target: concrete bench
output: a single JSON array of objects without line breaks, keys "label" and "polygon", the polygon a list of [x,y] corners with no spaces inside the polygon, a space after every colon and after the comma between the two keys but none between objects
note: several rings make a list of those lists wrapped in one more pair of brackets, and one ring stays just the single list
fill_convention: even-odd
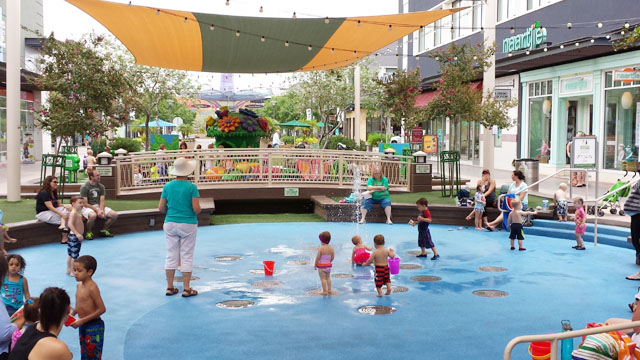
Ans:
[{"label": "concrete bench", "polygon": [[[59,242],[61,238],[60,231],[57,226],[41,222],[37,220],[30,220],[8,224],[10,236],[19,240],[14,244],[5,243],[5,249],[10,250],[49,243],[55,243]],[[157,209],[148,209],[144,210],[138,210],[118,211],[119,216],[117,221],[109,228],[115,235],[145,231],[156,230],[161,230],[164,222],[165,214],[161,214]],[[210,216],[215,210],[215,204],[213,198],[201,198],[200,203],[202,210],[198,216],[198,226],[203,226],[210,225]],[[93,229],[101,229],[104,220],[98,219]]]}]

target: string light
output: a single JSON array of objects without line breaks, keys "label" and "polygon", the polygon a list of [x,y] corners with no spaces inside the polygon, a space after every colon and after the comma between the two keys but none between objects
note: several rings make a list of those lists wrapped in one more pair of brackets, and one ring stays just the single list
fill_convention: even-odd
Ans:
[{"label": "string light", "polygon": [[325,17],[324,21],[326,25],[327,24],[330,22],[329,17]]},{"label": "string light", "polygon": [[575,44],[576,47],[580,45],[579,41],[578,43],[577,41]]},{"label": "string light", "polygon": [[630,25],[627,21],[624,25],[624,27],[628,29]]},{"label": "string light", "polygon": [[260,6],[259,12],[262,13],[263,13],[263,6]]},{"label": "string light", "polygon": [[418,60],[418,55],[417,56],[416,54],[415,59]]},{"label": "string light", "polygon": [[184,23],[187,23],[188,20],[186,16],[184,19]]},{"label": "string light", "polygon": [[157,8],[156,15],[160,15],[160,10],[158,9]]},{"label": "string light", "polygon": [[333,47],[331,50],[332,55],[333,54],[335,50]]},{"label": "string light", "polygon": [[610,35],[606,35],[606,39],[610,39]]},{"label": "string light", "polygon": [[548,50],[548,48],[546,47],[542,50],[545,52],[549,51]]},{"label": "string light", "polygon": [[132,3],[130,0],[128,3],[128,6],[131,6],[132,4]]},{"label": "string light", "polygon": [[240,36],[240,32],[238,29],[236,32],[236,37],[239,37]]},{"label": "string light", "polygon": [[560,49],[564,49],[564,45],[560,45]]},{"label": "string light", "polygon": [[295,19],[297,18],[296,13],[297,12],[293,12],[293,14],[292,18]]},{"label": "string light", "polygon": [[508,57],[512,57],[512,53],[510,51],[508,54]]},{"label": "string light", "polygon": [[353,54],[354,57],[357,56],[357,50],[356,52],[354,49]]},{"label": "string light", "polygon": [[515,32],[515,31],[514,27],[510,27],[510,34],[514,34]]},{"label": "string light", "polygon": [[311,51],[312,49],[312,45],[308,45],[308,50]]},{"label": "string light", "polygon": [[230,5],[230,1],[228,0],[226,0],[225,5],[228,6]]},{"label": "string light", "polygon": [[288,47],[289,46],[289,42],[287,41],[285,41],[285,47]]},{"label": "string light", "polygon": [[265,42],[265,37],[263,36],[261,36],[261,42]]},{"label": "string light", "polygon": [[603,24],[602,23],[598,23],[597,26],[598,28],[602,28],[603,26]]},{"label": "string light", "polygon": [[215,28],[214,24],[211,24],[209,27],[212,32]]},{"label": "string light", "polygon": [[590,42],[593,43],[595,42],[595,39],[591,39]]},{"label": "string light", "polygon": [[572,28],[572,23],[567,23],[567,28],[570,29]]},{"label": "string light", "polygon": [[392,31],[392,25],[389,25],[388,27],[388,31]]},{"label": "string light", "polygon": [[531,54],[530,53],[529,49],[528,51],[527,49],[525,53],[527,54],[525,55],[527,55]]},{"label": "string light", "polygon": [[625,30],[621,31],[621,35],[624,36],[625,35],[625,31],[623,31]]}]

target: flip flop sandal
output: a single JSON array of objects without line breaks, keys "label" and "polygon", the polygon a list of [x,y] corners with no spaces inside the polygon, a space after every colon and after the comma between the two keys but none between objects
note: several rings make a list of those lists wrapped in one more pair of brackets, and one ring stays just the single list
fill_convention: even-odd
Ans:
[{"label": "flip flop sandal", "polygon": [[198,295],[198,293],[195,289],[191,288],[189,289],[185,289],[182,294],[182,297],[190,297]]},{"label": "flip flop sandal", "polygon": [[167,288],[166,291],[165,295],[168,296],[172,296],[178,293],[179,291],[179,289],[175,287],[171,288]]}]

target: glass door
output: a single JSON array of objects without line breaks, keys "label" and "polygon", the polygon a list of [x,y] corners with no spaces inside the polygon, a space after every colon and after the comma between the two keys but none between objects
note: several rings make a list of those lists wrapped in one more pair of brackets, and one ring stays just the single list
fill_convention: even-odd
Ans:
[{"label": "glass door", "polygon": [[[566,144],[572,141],[576,133],[578,104],[578,101],[574,100],[567,100],[567,127]],[[568,156],[566,156],[566,164],[570,164],[570,160]]]}]

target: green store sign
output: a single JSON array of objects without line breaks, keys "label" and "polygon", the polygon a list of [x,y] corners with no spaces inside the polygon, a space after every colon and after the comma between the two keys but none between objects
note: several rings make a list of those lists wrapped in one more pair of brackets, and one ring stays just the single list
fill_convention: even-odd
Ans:
[{"label": "green store sign", "polygon": [[532,50],[538,47],[542,44],[547,42],[547,33],[545,28],[535,27],[527,29],[524,33],[512,36],[503,40],[502,47],[503,45],[502,51],[505,53],[513,52],[514,51],[527,49]]}]

